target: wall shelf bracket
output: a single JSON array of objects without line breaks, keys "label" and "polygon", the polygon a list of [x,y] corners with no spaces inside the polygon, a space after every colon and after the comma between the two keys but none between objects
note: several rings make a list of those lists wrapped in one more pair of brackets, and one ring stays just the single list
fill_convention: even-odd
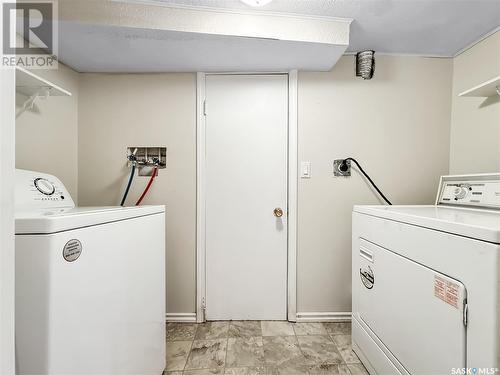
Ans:
[{"label": "wall shelf bracket", "polygon": [[16,109],[16,118],[26,111],[31,110],[39,99],[45,99],[50,96],[71,96],[72,94],[68,91],[53,83],[37,75],[31,71],[18,67],[16,67],[16,93],[27,99]]},{"label": "wall shelf bracket", "polygon": [[22,104],[20,107],[16,109],[16,118],[17,118],[23,113],[28,110],[32,110],[33,109],[35,105],[37,100],[41,99],[45,100],[50,94],[49,93],[49,89],[47,88],[40,88],[40,90],[27,98]]}]

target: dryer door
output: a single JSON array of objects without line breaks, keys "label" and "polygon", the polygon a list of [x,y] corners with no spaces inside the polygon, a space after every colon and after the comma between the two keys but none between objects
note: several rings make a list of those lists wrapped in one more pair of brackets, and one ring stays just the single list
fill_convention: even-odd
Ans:
[{"label": "dryer door", "polygon": [[361,239],[360,244],[359,305],[359,314],[361,318],[407,371],[412,375],[425,374],[451,374],[453,368],[464,368],[466,364],[466,328],[464,324],[464,302],[466,298],[466,288],[462,283],[374,244]]}]

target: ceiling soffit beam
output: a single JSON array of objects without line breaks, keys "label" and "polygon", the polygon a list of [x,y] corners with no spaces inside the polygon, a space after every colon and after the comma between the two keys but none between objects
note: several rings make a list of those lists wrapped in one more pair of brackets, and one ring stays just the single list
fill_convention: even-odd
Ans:
[{"label": "ceiling soffit beam", "polygon": [[200,9],[200,10],[146,3],[98,0],[59,0],[59,19],[63,21],[112,26],[196,33],[229,36],[295,41],[348,46],[350,26],[353,19],[273,14],[258,14],[227,12],[215,10]]}]

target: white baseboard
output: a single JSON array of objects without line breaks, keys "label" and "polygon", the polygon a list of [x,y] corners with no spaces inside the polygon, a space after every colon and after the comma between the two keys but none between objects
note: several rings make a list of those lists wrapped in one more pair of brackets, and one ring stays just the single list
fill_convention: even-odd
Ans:
[{"label": "white baseboard", "polygon": [[303,313],[297,313],[297,322],[342,322],[351,321],[351,312],[305,312]]},{"label": "white baseboard", "polygon": [[175,322],[192,323],[196,323],[196,313],[167,313],[166,316],[166,321],[169,322]]},{"label": "white baseboard", "polygon": [[[297,313],[297,322],[340,322],[351,321],[351,312],[306,312],[304,313]],[[196,313],[166,313],[166,322],[172,322],[196,323]]]}]

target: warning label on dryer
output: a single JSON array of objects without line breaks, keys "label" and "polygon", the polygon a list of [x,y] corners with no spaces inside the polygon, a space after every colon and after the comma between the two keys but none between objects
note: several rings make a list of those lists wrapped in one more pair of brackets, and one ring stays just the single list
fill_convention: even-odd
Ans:
[{"label": "warning label on dryer", "polygon": [[460,288],[459,284],[439,276],[435,275],[434,280],[434,295],[438,298],[450,305],[458,309],[459,307],[459,298]]}]

